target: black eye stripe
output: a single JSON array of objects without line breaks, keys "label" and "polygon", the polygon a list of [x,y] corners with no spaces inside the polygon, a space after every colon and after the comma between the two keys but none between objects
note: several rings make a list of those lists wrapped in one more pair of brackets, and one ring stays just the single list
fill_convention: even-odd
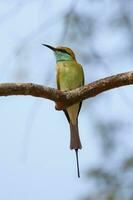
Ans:
[{"label": "black eye stripe", "polygon": [[65,50],[61,49],[58,49],[58,51],[69,54],[70,55],[70,53],[69,53]]}]

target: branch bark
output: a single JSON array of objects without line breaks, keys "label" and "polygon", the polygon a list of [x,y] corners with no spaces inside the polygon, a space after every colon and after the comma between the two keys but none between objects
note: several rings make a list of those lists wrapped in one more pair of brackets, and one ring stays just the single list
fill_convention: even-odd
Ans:
[{"label": "branch bark", "polygon": [[63,92],[59,90],[53,88],[31,83],[1,83],[0,86],[0,96],[20,95],[29,95],[37,97],[39,97],[51,100],[55,102],[56,104],[56,108],[57,110],[61,110],[79,101],[87,99],[95,96],[105,91],[115,88],[119,87],[133,84],[133,71],[129,72],[119,74],[101,79],[81,87],[71,91],[67,92]]}]

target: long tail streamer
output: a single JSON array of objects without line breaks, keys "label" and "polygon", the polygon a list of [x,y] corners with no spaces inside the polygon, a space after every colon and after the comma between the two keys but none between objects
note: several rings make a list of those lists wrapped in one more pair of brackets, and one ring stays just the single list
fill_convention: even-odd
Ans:
[{"label": "long tail streamer", "polygon": [[79,165],[78,153],[78,149],[75,149],[76,157],[77,166],[77,170],[78,178],[80,178],[80,174]]}]

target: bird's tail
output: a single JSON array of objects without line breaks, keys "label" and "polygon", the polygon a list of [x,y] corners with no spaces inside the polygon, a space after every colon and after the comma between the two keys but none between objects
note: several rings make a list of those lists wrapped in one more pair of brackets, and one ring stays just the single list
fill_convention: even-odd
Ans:
[{"label": "bird's tail", "polygon": [[81,149],[82,147],[80,140],[78,126],[78,120],[74,126],[70,121],[70,149]]},{"label": "bird's tail", "polygon": [[80,177],[79,163],[78,158],[78,149],[81,149],[82,147],[80,140],[78,126],[78,120],[74,126],[70,121],[70,149],[75,149],[76,156],[77,168],[78,177]]}]

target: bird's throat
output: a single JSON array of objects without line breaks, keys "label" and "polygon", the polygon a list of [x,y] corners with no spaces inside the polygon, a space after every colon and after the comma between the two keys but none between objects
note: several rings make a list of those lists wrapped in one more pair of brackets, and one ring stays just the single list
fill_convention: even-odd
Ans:
[{"label": "bird's throat", "polygon": [[55,53],[56,61],[56,62],[65,61],[72,61],[73,59],[70,55],[66,53],[62,53],[58,52],[59,53]]}]

